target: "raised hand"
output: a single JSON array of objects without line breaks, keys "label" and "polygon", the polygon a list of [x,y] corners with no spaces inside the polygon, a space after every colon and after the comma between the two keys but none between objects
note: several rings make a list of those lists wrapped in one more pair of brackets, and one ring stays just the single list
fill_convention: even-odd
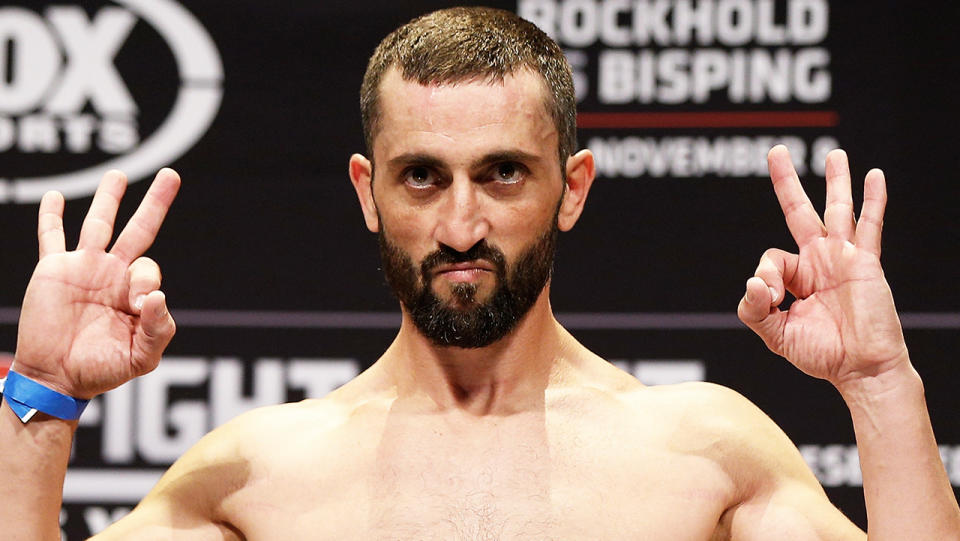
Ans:
[{"label": "raised hand", "polygon": [[[778,145],[768,155],[771,178],[789,229],[800,250],[795,254],[772,248],[763,255],[754,275],[747,282],[745,295],[737,309],[741,320],[757,333],[772,351],[783,356],[807,374],[830,381],[839,388],[865,377],[877,376],[891,370],[909,365],[908,355],[891,293],[880,264],[881,234],[886,197],[884,175],[879,169],[870,170],[865,179],[864,200],[859,219],[855,215],[851,193],[851,181],[846,154],[838,149],[830,152],[826,159],[827,198],[822,222],[803,190],[786,148]],[[797,297],[787,311],[779,309],[785,290]]]},{"label": "raised hand", "polygon": [[76,251],[66,251],[62,217],[64,208],[64,197],[56,192],[48,192],[41,201],[38,221],[39,261],[27,289],[20,316],[14,370],[62,393],[78,398],[90,398],[156,368],[164,349],[174,334],[175,326],[161,291],[159,267],[151,260],[141,256],[153,242],[180,185],[180,178],[173,170],[165,169],[159,172],[140,205],[108,252],[117,211],[127,184],[125,176],[117,171],[108,172],[101,181],[82,226]]}]

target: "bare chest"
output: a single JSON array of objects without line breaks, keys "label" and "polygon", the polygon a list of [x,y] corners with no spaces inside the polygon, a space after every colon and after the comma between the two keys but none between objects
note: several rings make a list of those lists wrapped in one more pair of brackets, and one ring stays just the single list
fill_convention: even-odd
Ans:
[{"label": "bare chest", "polygon": [[[402,427],[394,433],[386,430],[376,445],[326,458],[324,462],[279,469],[264,477],[248,495],[247,517],[257,517],[240,525],[249,540],[260,539],[450,540],[479,541],[506,540],[709,540],[730,500],[728,481],[716,465],[705,459],[614,437],[594,438],[587,430],[569,436],[561,430],[510,429],[453,434],[435,426],[418,430]],[[263,507],[254,502],[266,499],[286,505]]]},{"label": "bare chest", "polygon": [[652,459],[653,468],[627,467],[608,456],[578,459],[575,464],[564,464],[564,457],[554,457],[547,469],[541,462],[524,464],[503,459],[499,465],[478,462],[475,469],[467,471],[436,467],[414,470],[380,483],[380,495],[371,499],[367,522],[369,539],[438,540],[629,540],[634,539],[705,540],[710,538],[728,502],[721,487],[722,481],[709,466],[682,458],[648,455],[637,460]]}]

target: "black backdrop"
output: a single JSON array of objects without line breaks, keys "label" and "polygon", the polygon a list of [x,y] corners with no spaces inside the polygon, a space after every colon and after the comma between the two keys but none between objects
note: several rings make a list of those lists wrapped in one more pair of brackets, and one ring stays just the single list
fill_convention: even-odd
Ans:
[{"label": "black backdrop", "polygon": [[[914,4],[887,2],[637,2],[615,17],[615,27],[638,28],[631,16],[644,5],[741,6],[759,20],[766,5],[775,6],[769,28],[786,27],[791,6],[829,7],[827,32],[808,44],[754,34],[739,45],[714,37],[621,45],[578,35],[604,3],[561,0],[550,2],[490,2],[510,10],[552,9],[574,13],[572,31],[556,36],[582,68],[581,120],[607,124],[580,130],[581,145],[599,142],[598,157],[606,165],[577,228],[561,237],[553,289],[553,306],[572,332],[591,349],[654,382],[701,378],[733,387],[758,404],[794,439],[826,486],[831,499],[863,526],[865,522],[849,417],[836,392],[768,353],[758,339],[736,322],[734,312],[745,282],[766,247],[793,248],[768,179],[736,168],[737,144],[760,146],[767,141],[798,140],[807,152],[805,186],[822,209],[823,180],[810,165],[815,146],[834,139],[848,151],[856,179],[875,166],[886,170],[890,195],[884,242],[884,265],[902,314],[913,359],[925,381],[934,423],[954,485],[960,485],[960,430],[953,414],[960,402],[952,388],[960,373],[953,361],[960,342],[960,295],[956,286],[958,254],[955,130],[957,111],[955,4],[943,1]],[[85,415],[65,492],[64,529],[70,539],[86,536],[129,507],[163,468],[202,432],[251,405],[323,394],[375,360],[393,336],[399,312],[380,275],[373,236],[366,231],[345,171],[349,153],[363,150],[356,97],[367,57],[381,37],[412,16],[453,3],[368,1],[354,3],[238,0],[228,3],[195,0],[185,6],[217,46],[224,78],[206,83],[222,90],[222,102],[205,136],[170,163],[183,175],[184,187],[150,256],[162,263],[165,291],[180,325],[163,370],[124,388]],[[700,98],[690,92],[676,103],[632,97],[619,104],[602,99],[602,60],[612,49],[638,58],[643,50],[661,57],[717,51],[732,67],[734,51],[773,59],[780,50],[797,65],[805,50],[828,57],[813,73],[828,77],[829,90],[811,100],[790,89],[784,99],[771,90],[753,100],[737,98],[724,86]],[[17,83],[17,56],[27,46],[3,33],[3,18],[29,11],[56,35],[48,7],[77,6],[93,21],[105,7],[133,13],[138,19],[110,61],[137,104],[136,129],[144,140],[167,118],[184,79],[166,34],[157,30],[135,1],[27,2],[0,1],[0,36],[6,36],[6,89]],[[35,202],[8,200],[0,204],[0,351],[15,351],[17,309],[35,260]],[[40,152],[23,147],[24,117],[60,118],[42,110],[49,95],[25,112],[5,105],[0,82],[0,180],[62,174],[103,163],[115,155],[108,150]],[[705,171],[678,165],[663,172],[655,168],[674,146],[712,150],[725,167]],[[703,113],[684,128],[678,116],[661,117],[653,127],[617,128],[612,123],[649,121],[627,113],[692,113]],[[75,240],[89,196],[67,201],[68,238]],[[134,178],[121,212],[128,217],[149,183]],[[798,113],[792,120],[764,121],[743,113],[762,113],[770,120],[785,112]],[[112,116],[89,103],[81,111],[101,120]],[[803,74],[781,79],[791,89],[799,88]],[[678,21],[668,16],[663,24],[675,30]],[[757,164],[755,149],[744,163]]]}]

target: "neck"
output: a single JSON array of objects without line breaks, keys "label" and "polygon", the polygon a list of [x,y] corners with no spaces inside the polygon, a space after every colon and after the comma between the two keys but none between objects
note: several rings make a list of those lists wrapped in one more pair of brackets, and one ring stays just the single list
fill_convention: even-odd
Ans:
[{"label": "neck", "polygon": [[410,398],[422,403],[425,409],[444,411],[458,410],[471,415],[506,415],[543,406],[545,388],[563,372],[565,352],[573,340],[552,316],[547,287],[531,309],[506,337],[486,347],[469,349],[437,346],[421,335],[405,310],[399,334],[381,361],[394,382],[399,399]]}]

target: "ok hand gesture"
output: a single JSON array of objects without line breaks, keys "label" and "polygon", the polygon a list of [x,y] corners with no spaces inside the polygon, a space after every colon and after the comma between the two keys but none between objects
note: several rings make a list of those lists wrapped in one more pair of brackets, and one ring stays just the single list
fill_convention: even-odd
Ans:
[{"label": "ok hand gesture", "polygon": [[176,330],[160,288],[160,272],[156,262],[140,256],[151,245],[179,188],[180,179],[174,171],[165,168],[159,172],[139,207],[108,252],[117,211],[127,183],[123,173],[112,171],[103,176],[82,226],[76,251],[66,251],[63,224],[64,198],[57,192],[47,192],[40,204],[38,233],[40,258],[26,291],[19,322],[17,350],[13,367],[19,373],[67,395],[86,399],[111,389],[156,367],[163,351]]},{"label": "ok hand gesture", "polygon": [[[891,293],[880,264],[881,234],[886,197],[884,175],[879,169],[870,170],[865,179],[864,200],[859,219],[855,215],[851,193],[851,182],[846,153],[837,149],[826,157],[826,206],[822,222],[803,190],[786,148],[778,145],[768,155],[770,174],[789,229],[798,247],[798,254],[770,248],[762,257],[754,275],[747,281],[745,294],[738,308],[739,318],[760,336],[771,350],[784,357],[807,374],[830,381],[840,389],[865,377],[877,376],[910,363]],[[798,299],[786,310],[778,309],[787,290]]]}]

